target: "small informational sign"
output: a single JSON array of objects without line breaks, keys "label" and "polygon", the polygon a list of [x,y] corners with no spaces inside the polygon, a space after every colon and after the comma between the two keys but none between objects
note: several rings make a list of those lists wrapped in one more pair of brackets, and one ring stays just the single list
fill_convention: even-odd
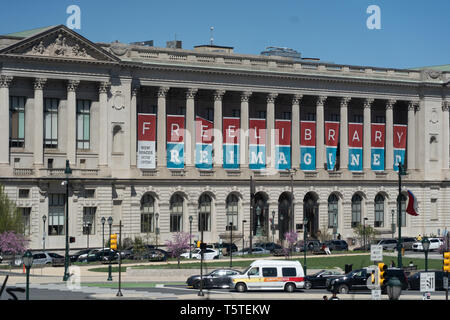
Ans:
[{"label": "small informational sign", "polygon": [[447,290],[448,290],[448,277],[444,277],[443,280],[443,288]]},{"label": "small informational sign", "polygon": [[381,300],[381,290],[377,289],[373,289],[375,290],[371,290],[372,294],[372,300]]},{"label": "small informational sign", "polygon": [[425,272],[420,274],[420,292],[434,292],[435,290],[435,273],[433,272]]},{"label": "small informational sign", "polygon": [[371,245],[371,261],[383,261],[383,247],[379,245]]}]

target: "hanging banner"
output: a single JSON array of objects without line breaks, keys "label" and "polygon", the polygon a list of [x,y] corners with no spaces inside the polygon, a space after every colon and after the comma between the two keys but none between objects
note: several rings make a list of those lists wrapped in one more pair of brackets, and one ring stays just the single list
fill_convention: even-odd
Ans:
[{"label": "hanging banner", "polygon": [[183,169],[185,164],[184,157],[184,147],[185,125],[185,119],[183,115],[166,115],[167,123],[167,169]]},{"label": "hanging banner", "polygon": [[210,170],[213,166],[212,149],[213,151],[213,136],[214,122],[210,121],[197,116],[195,124],[196,136],[196,155],[195,159],[196,163],[196,167],[200,169]]},{"label": "hanging banner", "polygon": [[239,155],[240,133],[240,118],[236,117],[224,117],[223,120],[223,168],[228,169],[239,169]]},{"label": "hanging banner", "polygon": [[138,113],[138,151],[137,149],[138,156],[137,167],[141,169],[156,169],[156,146],[155,142],[156,134],[156,114],[148,114]]},{"label": "hanging banner", "polygon": [[285,170],[291,168],[291,120],[276,120],[275,123],[275,168],[278,170]]},{"label": "hanging banner", "polygon": [[371,169],[374,171],[384,171],[385,169],[384,163],[385,155],[385,123],[378,123],[376,124],[371,124]]},{"label": "hanging banner", "polygon": [[249,168],[253,170],[260,170],[266,167],[266,119],[250,119],[249,122]]},{"label": "hanging banner", "polygon": [[398,164],[400,163],[404,165],[405,163],[405,157],[407,141],[407,125],[399,125],[394,124],[393,127],[393,135],[394,133],[393,142],[394,164],[393,163],[394,169],[393,167],[394,171],[398,171]]},{"label": "hanging banner", "polygon": [[363,169],[363,123],[348,123],[348,136],[349,158],[349,162],[348,167],[350,171],[362,171]]},{"label": "hanging banner", "polygon": [[316,171],[316,125],[315,121],[301,121],[300,124],[301,139],[300,148],[301,150],[300,169],[304,171]]},{"label": "hanging banner", "polygon": [[336,165],[337,149],[339,141],[339,127],[340,123],[332,121],[325,121],[325,132],[326,150],[326,154],[327,170],[335,170]]}]

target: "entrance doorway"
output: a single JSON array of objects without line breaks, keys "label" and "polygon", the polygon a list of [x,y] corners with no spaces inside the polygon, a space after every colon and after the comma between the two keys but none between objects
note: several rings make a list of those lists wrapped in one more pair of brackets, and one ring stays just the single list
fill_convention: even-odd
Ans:
[{"label": "entrance doorway", "polygon": [[285,192],[280,195],[278,202],[278,212],[279,240],[281,241],[285,240],[285,233],[290,231],[291,222],[292,220],[292,197],[290,193]]},{"label": "entrance doorway", "polygon": [[317,239],[318,234],[317,233],[319,229],[319,210],[317,202],[318,198],[316,194],[312,192],[308,192],[305,196],[303,202],[303,217],[307,217],[306,229],[308,238],[312,238]]}]

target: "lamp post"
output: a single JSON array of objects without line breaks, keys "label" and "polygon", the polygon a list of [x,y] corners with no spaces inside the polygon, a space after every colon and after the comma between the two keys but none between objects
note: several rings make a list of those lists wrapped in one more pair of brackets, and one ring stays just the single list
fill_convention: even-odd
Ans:
[{"label": "lamp post", "polygon": [[104,245],[105,247],[104,242],[104,227],[106,222],[106,218],[104,217],[101,218],[102,228],[102,262],[104,259]]},{"label": "lamp post", "polygon": [[[108,272],[108,276],[107,281],[112,281],[112,275],[111,258],[111,249],[109,249],[109,261]],[[107,220],[109,227],[109,237],[111,243],[111,231],[113,220],[114,219],[110,216]],[[111,248],[111,245],[110,246]]]},{"label": "lamp post", "polygon": [[158,223],[159,217],[159,213],[156,213],[155,216],[156,221],[155,226],[156,242],[156,248],[158,248],[158,238],[159,230]]},{"label": "lamp post", "polygon": [[200,222],[201,236],[200,255],[201,259],[200,270],[200,290],[198,294],[198,296],[204,296],[203,289],[203,259],[204,253],[203,246],[204,248],[203,239],[204,228],[203,219],[203,214],[199,215],[198,215],[200,219],[199,222]]},{"label": "lamp post", "polygon": [[26,300],[29,300],[29,277],[30,269],[32,265],[33,261],[33,256],[30,250],[27,250],[24,255],[22,259],[26,269]]},{"label": "lamp post", "polygon": [[87,240],[87,251],[89,251],[89,238],[91,223],[90,225],[89,221],[85,221],[84,226],[86,228]]},{"label": "lamp post", "polygon": [[231,222],[229,223],[230,233],[230,253],[229,251],[230,259],[230,268],[232,268],[232,249],[233,239],[232,235],[233,227],[233,222]]},{"label": "lamp post", "polygon": [[392,238],[394,238],[395,230],[395,223],[394,219],[395,211],[393,208],[391,211],[392,220],[391,225],[392,234]]},{"label": "lamp post", "polygon": [[[242,251],[244,248],[244,243],[245,245],[244,238],[244,234],[245,236],[244,229],[244,223],[248,222],[246,221],[248,220],[243,220],[242,223]],[[232,254],[232,246],[231,249],[231,253],[229,254]]]},{"label": "lamp post", "polygon": [[257,214],[256,221],[257,219],[256,224],[256,235],[259,235],[260,229],[260,224],[259,226],[260,220],[260,215],[262,210],[261,209],[259,206],[257,206],[256,211],[256,216]]},{"label": "lamp post", "polygon": [[46,233],[45,228],[46,230],[46,224],[45,226],[46,220],[47,218],[45,214],[44,214],[42,218],[43,222],[43,251],[45,251],[45,247]]},{"label": "lamp post", "polygon": [[401,177],[402,175],[406,175],[406,171],[403,165],[399,162],[398,167],[399,168],[398,173],[398,182],[399,192],[397,200],[398,220],[398,239],[397,243],[398,259],[398,267],[402,269],[402,254],[401,250],[402,246],[401,239],[401,227],[402,223],[401,210]]},{"label": "lamp post", "polygon": [[422,246],[424,251],[425,257],[425,272],[429,271],[428,270],[428,254],[430,246],[430,242],[428,238],[429,237],[424,237],[422,241]]},{"label": "lamp post", "polygon": [[305,216],[303,221],[304,229],[304,266],[303,264],[304,271],[305,277],[307,273],[306,253],[307,247],[307,226],[308,220]]},{"label": "lamp post", "polygon": [[190,232],[190,241],[189,258],[192,259],[192,226],[193,218],[190,214],[189,218],[190,230],[189,228]]},{"label": "lamp post", "polygon": [[68,280],[70,276],[68,271],[69,263],[69,175],[73,173],[70,167],[70,163],[69,160],[66,160],[66,166],[65,171],[66,177],[66,181],[62,182],[66,185],[66,203],[65,232],[65,261],[64,268],[65,268],[64,272],[63,281],[67,281]]},{"label": "lamp post", "polygon": [[389,298],[389,300],[398,300],[401,294],[402,288],[402,284],[397,277],[392,277],[388,282],[386,288],[387,293]]},{"label": "lamp post", "polygon": [[275,228],[275,210],[273,210],[272,213],[272,241],[274,244]]},{"label": "lamp post", "polygon": [[363,248],[365,249],[363,249],[365,252],[366,248],[366,228],[365,224],[368,219],[366,216],[363,220],[363,240],[364,238],[363,242],[364,240]]}]

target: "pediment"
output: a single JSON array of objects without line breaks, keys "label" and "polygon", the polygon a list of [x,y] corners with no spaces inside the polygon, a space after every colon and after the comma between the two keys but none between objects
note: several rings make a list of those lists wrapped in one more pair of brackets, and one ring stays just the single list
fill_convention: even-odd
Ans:
[{"label": "pediment", "polygon": [[95,61],[114,62],[119,61],[116,57],[72,30],[63,25],[61,25],[27,38],[1,50],[0,54],[5,54],[36,57],[42,57],[72,59],[88,61]]}]

